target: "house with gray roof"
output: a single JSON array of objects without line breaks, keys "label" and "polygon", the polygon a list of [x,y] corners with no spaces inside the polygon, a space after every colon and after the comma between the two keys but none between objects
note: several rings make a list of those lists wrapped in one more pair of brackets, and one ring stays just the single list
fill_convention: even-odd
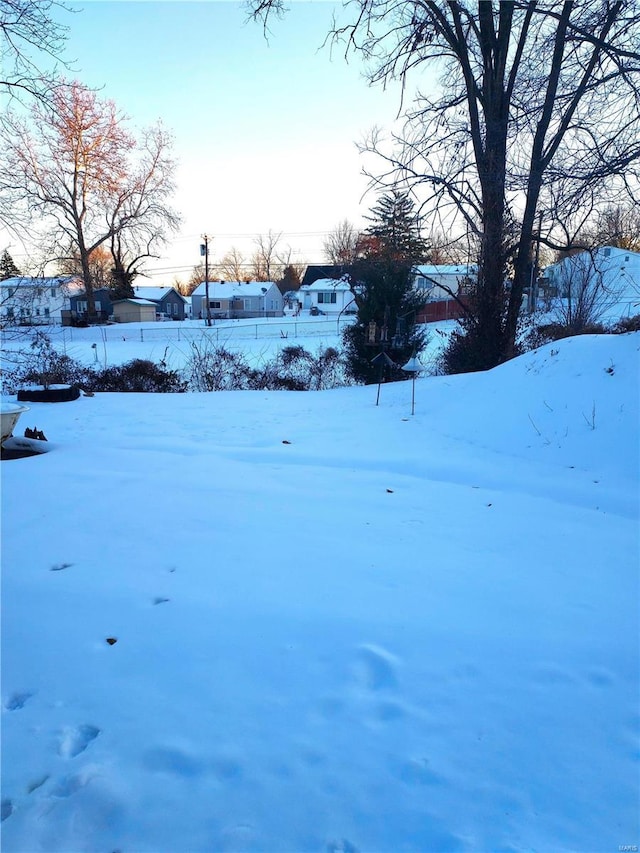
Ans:
[{"label": "house with gray roof", "polygon": [[156,306],[156,312],[160,315],[160,319],[183,320],[187,317],[188,300],[184,297],[173,286],[134,286],[134,295],[136,299],[142,299],[154,302]]},{"label": "house with gray roof", "polygon": [[[283,317],[283,297],[275,282],[243,282],[209,281],[208,286],[209,309],[212,319],[239,319],[263,317]],[[192,292],[192,319],[207,319],[207,284],[203,282]]]}]

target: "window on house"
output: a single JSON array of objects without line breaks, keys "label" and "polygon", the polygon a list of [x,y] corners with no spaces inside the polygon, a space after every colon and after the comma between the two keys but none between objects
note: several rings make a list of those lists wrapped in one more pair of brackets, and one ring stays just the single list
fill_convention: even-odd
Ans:
[{"label": "window on house", "polygon": [[51,288],[51,295],[52,297],[56,297],[56,288],[57,287],[53,286]]},{"label": "window on house", "polygon": [[35,310],[35,314],[36,316],[40,316],[40,308],[36,308]]},{"label": "window on house", "polygon": [[8,288],[8,295],[9,297],[13,297],[15,294],[15,288]]},{"label": "window on house", "polygon": [[76,304],[76,310],[79,312],[86,312],[87,310],[87,301],[85,300],[78,300]]},{"label": "window on house", "polygon": [[337,301],[337,295],[335,291],[330,292],[318,292],[318,304],[335,304]]},{"label": "window on house", "polygon": [[603,252],[605,258],[606,257],[610,257],[611,251],[611,249],[609,248],[605,248]]},{"label": "window on house", "polygon": [[14,316],[14,308],[12,307],[8,307],[7,310],[7,317],[13,318]]},{"label": "window on house", "polygon": [[48,308],[44,308],[44,315],[47,317],[51,316],[50,315],[50,309]]},{"label": "window on house", "polygon": [[96,300],[95,303],[95,309],[96,311],[100,311],[101,309],[101,302],[98,300]]},{"label": "window on house", "polygon": [[424,276],[418,276],[416,281],[416,285],[417,289],[425,289],[426,287],[426,280]]},{"label": "window on house", "polygon": [[172,310],[174,316],[177,316],[178,314],[178,305],[177,303],[173,303]]}]

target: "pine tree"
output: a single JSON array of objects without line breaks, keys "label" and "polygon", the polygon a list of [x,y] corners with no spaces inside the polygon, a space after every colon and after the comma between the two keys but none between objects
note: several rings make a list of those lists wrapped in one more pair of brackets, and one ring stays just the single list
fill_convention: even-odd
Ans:
[{"label": "pine tree", "polygon": [[420,235],[420,219],[414,209],[414,203],[407,194],[395,189],[381,197],[371,210],[371,215],[364,217],[372,223],[365,231],[365,239],[370,237],[365,254],[375,254],[376,250],[386,257],[402,262],[419,263],[425,260],[428,250],[427,245]]},{"label": "pine tree", "polygon": [[23,275],[17,267],[7,249],[5,249],[0,258],[0,280],[4,280]]},{"label": "pine tree", "polygon": [[425,259],[428,249],[420,234],[420,221],[410,197],[396,189],[380,198],[367,218],[372,224],[366,229],[359,242],[357,259],[352,267],[352,288],[358,311],[357,322],[345,329],[343,337],[349,372],[356,381],[371,383],[379,381],[379,368],[370,362],[380,351],[386,351],[398,367],[390,370],[390,378],[397,379],[407,378],[400,368],[411,356],[421,351],[425,341],[424,331],[414,323],[423,301],[413,290],[413,267]]}]

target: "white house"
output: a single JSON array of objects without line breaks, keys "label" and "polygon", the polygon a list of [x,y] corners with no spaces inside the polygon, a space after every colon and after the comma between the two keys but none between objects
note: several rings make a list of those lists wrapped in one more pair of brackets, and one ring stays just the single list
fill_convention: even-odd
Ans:
[{"label": "white house", "polygon": [[[210,281],[208,285],[210,313],[213,319],[225,318],[229,319],[263,317],[279,317],[283,315],[283,296],[274,282],[232,282]],[[205,319],[207,314],[206,285],[203,281],[193,292],[191,298],[193,319]]]},{"label": "white house", "polygon": [[478,269],[477,264],[456,264],[450,265],[432,264],[417,266],[414,270],[414,289],[425,294],[425,301],[439,301],[453,298],[451,294],[462,295],[468,287],[476,282]]},{"label": "white house", "polygon": [[300,286],[298,293],[298,299],[301,303],[302,309],[329,315],[336,315],[342,313],[357,313],[357,307],[348,282],[343,279],[325,279],[317,279],[311,284]]},{"label": "white house", "polygon": [[478,270],[477,264],[431,264],[414,267],[413,288],[423,299],[423,306],[417,316],[417,322],[424,323],[457,319],[462,315],[464,310],[461,303],[476,283]]},{"label": "white house", "polygon": [[592,292],[599,291],[598,301],[602,308],[602,317],[618,318],[624,316],[630,316],[640,313],[640,253],[615,247],[606,246],[593,251],[586,251],[567,257],[545,269],[542,282],[550,291],[561,299],[576,298],[579,292],[587,289]]},{"label": "white house", "polygon": [[19,276],[0,281],[0,316],[4,325],[31,325],[62,324],[62,311],[70,308],[70,296],[84,289],[81,277],[74,276],[52,277],[37,277]]}]

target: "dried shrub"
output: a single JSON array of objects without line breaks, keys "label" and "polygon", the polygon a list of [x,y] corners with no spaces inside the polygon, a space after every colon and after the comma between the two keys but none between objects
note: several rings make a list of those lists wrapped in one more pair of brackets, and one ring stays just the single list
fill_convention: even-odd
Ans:
[{"label": "dried shrub", "polygon": [[109,367],[93,372],[85,387],[89,390],[107,392],[142,392],[179,393],[187,390],[187,384],[177,371],[169,370],[164,366],[148,360],[135,359],[122,365]]},{"label": "dried shrub", "polygon": [[633,316],[620,319],[612,328],[613,333],[617,334],[621,334],[640,331],[640,314],[638,314]]},{"label": "dried shrub", "polygon": [[21,388],[35,385],[47,387],[55,384],[76,385],[84,388],[91,380],[92,370],[65,354],[58,352],[47,335],[41,331],[36,331],[28,348],[8,350],[3,353],[3,366],[1,382],[2,394],[13,395]]}]

